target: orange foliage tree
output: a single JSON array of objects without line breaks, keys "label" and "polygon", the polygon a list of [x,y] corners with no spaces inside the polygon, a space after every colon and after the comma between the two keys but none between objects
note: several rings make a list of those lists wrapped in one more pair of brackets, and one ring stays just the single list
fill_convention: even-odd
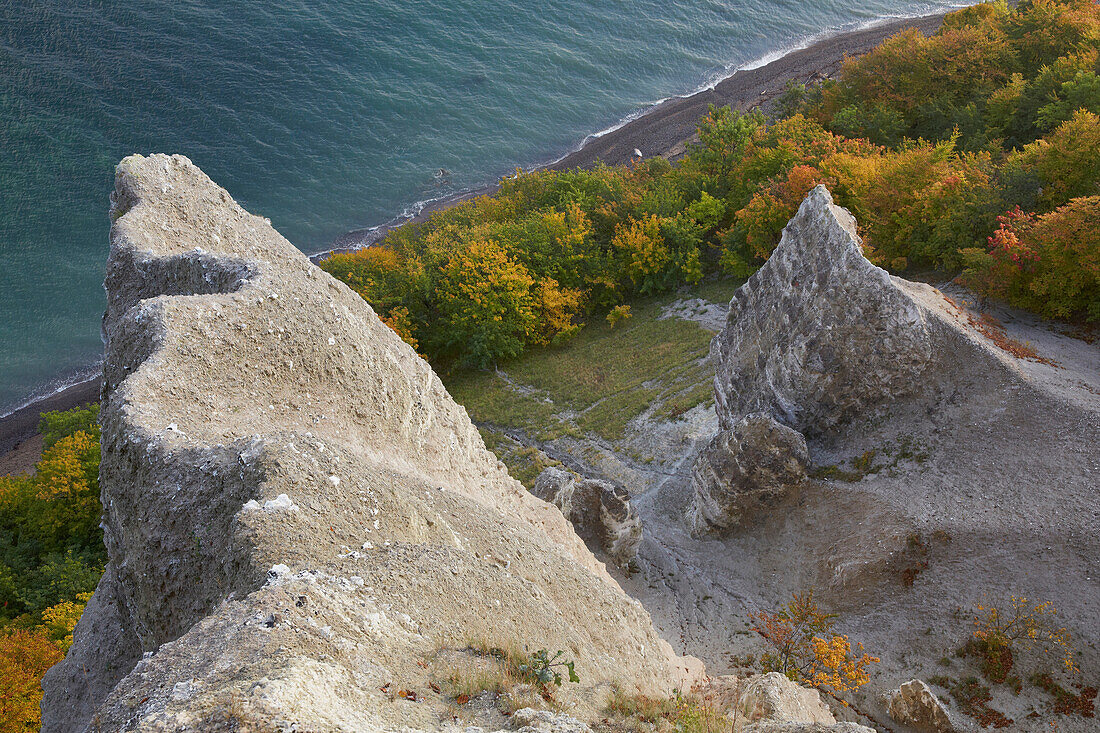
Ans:
[{"label": "orange foliage tree", "polygon": [[822,612],[814,600],[812,590],[804,593],[796,593],[788,604],[777,612],[760,611],[750,614],[754,630],[764,638],[769,650],[761,657],[766,671],[779,671],[794,681],[814,686],[829,687],[838,692],[852,691],[869,681],[867,666],[880,660],[864,652],[861,643],[853,648],[847,636],[833,633],[835,615]]},{"label": "orange foliage tree", "polygon": [[988,249],[971,248],[963,252],[967,266],[963,276],[965,282],[983,294],[1004,299],[1013,304],[1054,318],[1079,318],[1092,321],[1100,320],[1100,196],[1074,199],[1051,213],[1036,217],[1016,209],[1000,218],[1001,226],[989,240]]},{"label": "orange foliage tree", "polygon": [[0,733],[30,733],[39,729],[41,721],[39,708],[42,696],[40,681],[47,670],[62,659],[63,653],[53,641],[44,634],[26,630],[0,632]]}]

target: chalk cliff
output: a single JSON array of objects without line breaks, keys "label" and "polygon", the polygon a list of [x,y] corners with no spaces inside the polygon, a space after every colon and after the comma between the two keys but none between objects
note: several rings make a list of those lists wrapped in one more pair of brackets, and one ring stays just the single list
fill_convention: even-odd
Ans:
[{"label": "chalk cliff", "polygon": [[[441,726],[443,703],[430,689],[425,662],[441,647],[463,647],[474,638],[564,651],[576,661],[578,700],[609,683],[665,694],[700,669],[675,657],[639,604],[626,596],[586,548],[559,510],[532,496],[507,473],[428,365],[386,327],[360,297],[310,263],[264,219],[247,213],[185,157],[129,157],[117,167],[108,267],[101,483],[109,567],[76,630],[70,654],[44,679],[44,731],[211,730],[224,726],[320,730],[433,729]],[[393,695],[397,687],[421,692],[417,703]]]},{"label": "chalk cliff", "polygon": [[[1041,409],[1054,414],[1038,420],[1018,420],[1005,442],[1016,442],[1070,414],[1094,431],[1098,406],[1093,349],[1065,338],[1049,346],[1081,363],[1061,364],[1040,358],[1026,359],[1012,352],[1031,347],[1006,339],[1001,323],[969,312],[935,288],[889,275],[864,258],[855,220],[847,210],[835,205],[826,187],[818,186],[808,194],[767,263],[733,296],[725,328],[713,340],[716,410],[722,430],[695,465],[692,523],[697,533],[729,529],[766,497],[773,505],[792,493],[805,476],[797,470],[779,470],[777,466],[805,464],[806,450],[786,428],[804,435],[820,464],[829,451],[878,450],[883,443],[867,439],[868,428],[879,429],[882,439],[903,432],[913,438],[930,430],[929,422],[965,396],[976,402],[969,414],[1001,414],[1004,394],[993,383],[1009,384],[1018,395],[1058,405]],[[1088,472],[1074,462],[1060,461],[1057,469],[1075,484]],[[769,437],[748,427],[769,420],[776,422]]]},{"label": "chalk cliff", "polygon": [[[728,646],[706,651],[713,629],[737,607],[775,607],[811,587],[819,604],[838,614],[842,629],[882,659],[857,703],[878,721],[931,721],[944,730],[943,716],[905,684],[914,679],[960,678],[976,667],[947,670],[940,663],[970,631],[970,608],[1011,605],[1011,597],[1050,602],[1073,640],[1081,670],[1100,669],[1100,657],[1088,641],[1100,634],[1100,578],[1100,514],[1096,505],[1100,481],[1100,345],[1073,336],[1060,326],[990,303],[980,310],[971,294],[951,284],[935,287],[891,276],[865,259],[854,219],[820,186],[808,194],[769,261],[733,296],[725,328],[712,341],[719,434],[697,455],[692,476],[687,517],[695,534],[707,536],[692,545],[658,529],[643,511],[648,539],[674,547],[677,562],[692,569],[689,597],[730,595],[718,611],[683,602],[709,633],[689,649],[709,661]],[[994,687],[992,706],[1013,720],[1013,730],[1047,730],[1049,721],[1028,717],[1041,698]],[[1058,729],[1091,730],[1092,721],[1058,719]],[[1019,658],[1019,671],[1053,663],[1051,658]],[[974,720],[964,715],[950,724],[976,730]],[[933,702],[950,696],[942,686],[928,696]],[[644,572],[650,559],[641,552],[638,562]]]},{"label": "chalk cliff", "polygon": [[717,412],[725,430],[742,417],[753,412],[768,412],[782,423],[802,433],[823,432],[883,401],[917,391],[932,355],[925,313],[884,270],[871,264],[862,254],[855,221],[848,211],[834,205],[827,189],[821,185],[812,190],[784,231],[781,241],[766,263],[732,298],[726,327],[713,344],[717,364],[716,387]]}]

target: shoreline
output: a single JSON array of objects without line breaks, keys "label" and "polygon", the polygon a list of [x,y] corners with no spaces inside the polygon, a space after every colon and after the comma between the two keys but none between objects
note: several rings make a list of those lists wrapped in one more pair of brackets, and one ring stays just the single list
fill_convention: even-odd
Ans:
[{"label": "shoreline", "polygon": [[[696,126],[711,104],[745,111],[774,104],[783,93],[789,80],[806,83],[832,77],[839,71],[845,57],[864,55],[887,38],[904,29],[916,28],[929,35],[940,27],[946,12],[932,15],[881,20],[867,26],[810,39],[805,46],[795,48],[759,65],[751,64],[714,83],[687,95],[671,97],[655,103],[638,116],[626,119],[602,131],[587,136],[579,148],[549,162],[533,166],[527,170],[563,170],[589,167],[600,161],[610,166],[627,164],[632,160],[634,148],[640,150],[644,157],[679,158],[696,134]],[[384,224],[352,230],[336,238],[328,249],[309,255],[315,264],[331,254],[351,252],[373,244],[400,227],[425,221],[434,213],[449,208],[469,199],[496,191],[498,184],[490,184],[424,203],[414,214],[397,216]]]},{"label": "shoreline", "polygon": [[61,389],[42,399],[26,405],[0,418],[0,462],[23,443],[37,435],[41,412],[69,409],[98,401],[100,389],[100,379],[98,376]]},{"label": "shoreline", "polygon": [[[696,134],[696,125],[710,104],[746,111],[771,106],[783,93],[789,80],[805,83],[835,76],[847,56],[858,56],[867,53],[888,37],[906,28],[916,28],[928,35],[940,27],[946,13],[887,20],[811,40],[803,47],[795,48],[763,64],[740,69],[711,85],[684,96],[672,97],[657,103],[638,116],[588,136],[577,149],[553,161],[531,168],[555,170],[590,167],[599,161],[611,166],[629,163],[636,147],[646,157],[679,158]],[[40,412],[70,409],[99,399],[99,376],[63,388],[40,400],[28,404],[0,418],[0,459],[8,459],[11,452],[36,435]],[[335,239],[328,250],[309,255],[317,263],[331,254],[352,251],[371,245],[401,226],[423,222],[432,214],[480,195],[491,193],[499,187],[493,184],[426,203],[413,216],[399,216],[384,225],[353,230]]]}]

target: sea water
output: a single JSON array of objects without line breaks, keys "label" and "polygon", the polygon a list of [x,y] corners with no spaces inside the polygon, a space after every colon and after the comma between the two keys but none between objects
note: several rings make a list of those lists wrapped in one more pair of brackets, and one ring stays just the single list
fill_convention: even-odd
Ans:
[{"label": "sea water", "polygon": [[344,232],[383,223],[430,200],[490,183],[514,169],[552,161],[580,145],[587,136],[644,112],[655,100],[704,87],[746,65],[804,44],[810,38],[891,17],[922,15],[958,4],[945,2],[798,0],[553,0],[126,0],[0,0],[0,414],[94,371],[102,348],[99,323],[104,304],[102,281],[108,245],[108,200],[115,162],[131,153],[184,153],[253,213],[269,217],[280,232],[307,253],[323,249]]}]

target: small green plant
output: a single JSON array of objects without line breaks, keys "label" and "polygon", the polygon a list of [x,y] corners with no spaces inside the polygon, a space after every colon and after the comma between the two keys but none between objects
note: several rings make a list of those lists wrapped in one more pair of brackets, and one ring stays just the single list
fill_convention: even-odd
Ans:
[{"label": "small green plant", "polygon": [[613,328],[620,322],[628,319],[632,316],[630,305],[617,305],[608,312],[606,319],[610,327]]},{"label": "small green plant", "polygon": [[567,673],[567,680],[572,683],[579,683],[580,679],[575,672],[575,662],[563,658],[564,651],[559,650],[552,657],[547,649],[541,649],[532,654],[528,662],[519,665],[520,672],[528,676],[535,682],[544,688],[551,683],[560,687],[563,681],[563,672]]}]

